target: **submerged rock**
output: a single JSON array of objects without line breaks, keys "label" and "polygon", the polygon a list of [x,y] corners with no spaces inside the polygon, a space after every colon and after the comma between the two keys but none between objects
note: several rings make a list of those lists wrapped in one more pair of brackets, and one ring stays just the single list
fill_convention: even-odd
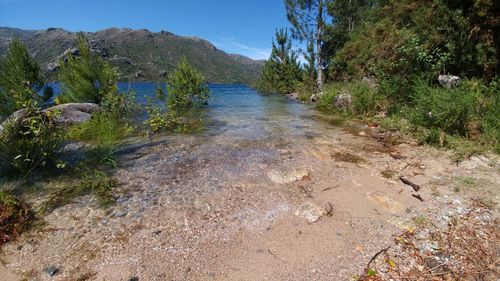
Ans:
[{"label": "submerged rock", "polygon": [[312,223],[318,221],[319,219],[327,214],[327,211],[314,203],[310,202],[305,202],[297,208],[297,210],[293,214],[297,216],[305,219],[310,223]]},{"label": "submerged rock", "polygon": [[295,170],[285,171],[280,171],[272,170],[267,173],[268,178],[272,181],[279,184],[292,183],[309,177],[309,171],[302,169],[293,169]]}]

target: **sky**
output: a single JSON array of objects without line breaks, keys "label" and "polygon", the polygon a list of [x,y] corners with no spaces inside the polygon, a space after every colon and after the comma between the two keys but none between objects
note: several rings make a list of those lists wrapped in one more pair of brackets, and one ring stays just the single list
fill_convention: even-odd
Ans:
[{"label": "sky", "polygon": [[272,38],[277,27],[288,27],[283,0],[107,0],[0,0],[0,26],[37,30],[52,27],[60,27],[70,31],[96,31],[111,27],[125,27],[135,29],[148,29],[155,32],[166,30],[178,35],[187,36],[196,36],[209,40],[218,48],[230,53],[237,53],[256,59],[267,59],[270,53]]}]

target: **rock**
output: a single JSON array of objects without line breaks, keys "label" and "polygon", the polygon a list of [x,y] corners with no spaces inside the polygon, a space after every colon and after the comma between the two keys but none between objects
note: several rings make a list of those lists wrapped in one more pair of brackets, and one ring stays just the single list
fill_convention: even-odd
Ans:
[{"label": "rock", "polygon": [[344,93],[342,93],[336,97],[335,100],[335,106],[340,109],[344,108],[348,108],[352,103],[352,97],[350,94]]},{"label": "rock", "polygon": [[60,69],[60,66],[58,62],[54,61],[52,62],[47,63],[46,67],[45,67],[48,72],[54,72]]},{"label": "rock", "polygon": [[367,84],[370,88],[374,89],[378,89],[379,85],[377,79],[371,76],[366,76],[362,78],[362,81]]},{"label": "rock", "polygon": [[313,94],[312,96],[311,94],[310,101],[310,102],[314,102],[313,103],[318,101],[320,100],[320,96],[317,94]]},{"label": "rock", "polygon": [[144,78],[145,77],[143,73],[140,71],[139,71],[134,74],[135,78]]},{"label": "rock", "polygon": [[291,183],[308,178],[310,173],[308,171],[301,169],[293,169],[295,170],[285,171],[280,171],[272,170],[267,173],[268,178],[272,181],[279,184]]},{"label": "rock", "polygon": [[326,210],[311,202],[305,202],[297,208],[297,210],[293,213],[297,216],[305,219],[310,223],[312,223],[318,221],[319,219],[327,214]]},{"label": "rock", "polygon": [[167,75],[167,71],[163,70],[161,71],[160,72],[160,76],[162,77],[166,77]]},{"label": "rock", "polygon": [[460,77],[451,75],[439,75],[438,80],[439,84],[442,86],[446,88],[452,88],[457,87],[460,81]]},{"label": "rock", "polygon": [[118,218],[126,216],[128,214],[128,210],[124,209],[117,209],[117,211],[116,209],[112,215],[113,218]]},{"label": "rock", "polygon": [[139,278],[135,276],[130,278],[129,277],[128,281],[139,281]]},{"label": "rock", "polygon": [[299,94],[297,93],[289,93],[291,94],[287,94],[288,99],[295,101],[298,101],[299,99]]},{"label": "rock", "polygon": [[459,164],[459,166],[468,170],[473,170],[479,167],[489,167],[491,161],[487,158],[484,156],[473,156],[468,159],[463,161]]},{"label": "rock", "polygon": [[43,112],[50,116],[55,124],[61,126],[67,126],[71,125],[85,122],[91,119],[92,113],[99,111],[100,109],[99,105],[92,103],[67,103],[45,109]]},{"label": "rock", "polygon": [[[67,126],[84,122],[90,120],[91,114],[100,110],[99,105],[92,103],[68,103],[52,107],[42,110],[46,115],[50,117],[53,122],[57,125],[62,126]],[[11,114],[4,122],[0,124],[0,134],[6,125],[13,122],[18,124],[23,121],[26,116],[26,109],[21,109]]]},{"label": "rock", "polygon": [[380,192],[375,192],[368,195],[368,197],[374,201],[378,205],[387,211],[391,213],[398,213],[402,211],[403,209],[403,205],[399,202],[393,199],[388,197],[384,194]]},{"label": "rock", "polygon": [[58,268],[55,266],[49,266],[45,268],[44,269],[43,271],[47,273],[50,277],[54,276],[59,272],[59,268]]}]

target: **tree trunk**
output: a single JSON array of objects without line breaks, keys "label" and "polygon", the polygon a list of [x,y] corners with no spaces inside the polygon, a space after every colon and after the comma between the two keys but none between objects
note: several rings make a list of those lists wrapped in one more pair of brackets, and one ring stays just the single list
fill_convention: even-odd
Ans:
[{"label": "tree trunk", "polygon": [[322,57],[322,49],[321,42],[322,44],[323,22],[323,1],[319,0],[318,6],[317,25],[316,43],[317,51],[317,84],[319,89],[322,90],[324,82],[323,72]]}]

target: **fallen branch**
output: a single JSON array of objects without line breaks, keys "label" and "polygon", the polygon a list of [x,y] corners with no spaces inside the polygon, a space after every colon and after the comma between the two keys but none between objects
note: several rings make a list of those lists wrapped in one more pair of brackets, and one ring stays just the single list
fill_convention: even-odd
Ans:
[{"label": "fallen branch", "polygon": [[332,186],[322,189],[322,192],[337,188],[339,187],[337,184],[336,186]]},{"label": "fallen branch", "polygon": [[424,199],[418,194],[412,194],[412,196],[422,202],[424,202]]},{"label": "fallen branch", "polygon": [[381,250],[374,255],[368,263],[366,267],[366,269],[367,271],[370,267],[371,263],[375,261],[375,260],[379,255],[388,251],[391,247],[392,246],[390,246],[386,248]]},{"label": "fallen branch", "polygon": [[415,190],[413,191],[418,192],[421,188],[420,186],[412,182],[405,177],[401,176],[399,179],[405,184],[410,186]]}]

